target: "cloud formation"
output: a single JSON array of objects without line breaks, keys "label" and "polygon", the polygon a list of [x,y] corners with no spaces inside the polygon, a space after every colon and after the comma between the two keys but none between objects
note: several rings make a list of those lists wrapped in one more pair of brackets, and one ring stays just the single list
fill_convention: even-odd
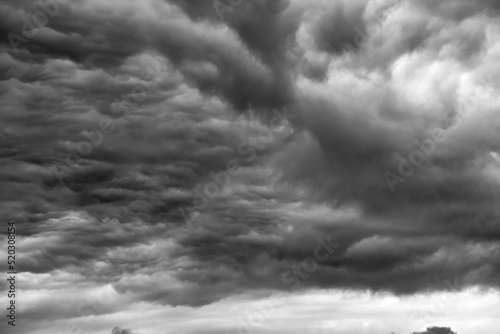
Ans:
[{"label": "cloud formation", "polygon": [[[264,0],[245,2],[219,17],[211,1],[72,1],[7,1],[0,4],[0,102],[5,112],[0,113],[1,211],[18,222],[26,290],[113,287],[130,302],[201,307],[237,295],[257,295],[290,290],[282,275],[314,254],[319,238],[331,237],[330,242],[341,245],[307,279],[301,280],[299,289],[363,289],[400,295],[450,290],[444,282],[452,281],[457,290],[473,287],[499,289],[500,224],[498,206],[500,195],[499,40],[498,1],[391,1],[293,1],[279,14],[268,11]],[[35,310],[34,318],[67,317],[87,297],[80,296],[65,310],[57,305]],[[438,131],[445,136],[417,167],[411,157]],[[93,310],[97,314],[113,314],[123,306],[111,305]],[[36,24],[40,11],[47,13],[45,24]],[[12,33],[25,39],[13,45]]]}]

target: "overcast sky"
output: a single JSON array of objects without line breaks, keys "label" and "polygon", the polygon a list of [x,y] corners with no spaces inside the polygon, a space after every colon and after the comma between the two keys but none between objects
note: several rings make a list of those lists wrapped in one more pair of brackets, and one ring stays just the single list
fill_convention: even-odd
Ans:
[{"label": "overcast sky", "polygon": [[[433,325],[450,327],[460,334],[499,334],[500,286],[500,2],[496,0],[177,0],[4,0],[0,2],[0,203],[3,221],[16,220],[19,264],[18,324],[14,330],[2,319],[1,328],[20,334],[109,334],[116,325],[143,334],[260,333],[365,334],[410,333]],[[0,305],[8,305],[6,293],[1,293]],[[2,250],[7,236],[2,230]]]}]

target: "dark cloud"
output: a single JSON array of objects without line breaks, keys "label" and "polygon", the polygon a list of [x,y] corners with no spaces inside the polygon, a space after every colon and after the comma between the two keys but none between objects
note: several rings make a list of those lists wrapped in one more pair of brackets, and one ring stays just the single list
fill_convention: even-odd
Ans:
[{"label": "dark cloud", "polygon": [[[27,254],[22,269],[32,274],[57,276],[64,272],[80,285],[89,282],[111,285],[135,302],[152,301],[163,304],[201,306],[238,294],[314,288],[349,288],[405,294],[447,290],[444,280],[460,281],[458,289],[474,286],[498,289],[500,226],[498,217],[499,179],[498,59],[498,2],[442,1],[320,1],[308,4],[293,0],[279,15],[266,10],[266,1],[245,2],[220,19],[211,1],[152,1],[116,3],[111,1],[59,2],[60,11],[15,49],[7,36],[11,32],[23,37],[23,18],[30,18],[42,9],[27,2],[3,2],[0,6],[0,102],[5,111],[0,114],[0,153],[1,207],[3,215],[17,220]],[[339,246],[304,279],[296,272],[326,238]],[[422,164],[410,165],[422,145],[433,148]],[[443,142],[430,141],[438,129],[447,134]],[[392,192],[386,172],[398,177]]]},{"label": "dark cloud", "polygon": [[362,42],[362,36],[365,32],[365,24],[363,18],[363,14],[367,3],[363,1],[346,2],[341,1],[332,3],[331,7],[326,9],[319,18],[314,29],[313,35],[316,43],[319,49],[330,53],[337,54],[344,52],[350,47],[354,47]]}]

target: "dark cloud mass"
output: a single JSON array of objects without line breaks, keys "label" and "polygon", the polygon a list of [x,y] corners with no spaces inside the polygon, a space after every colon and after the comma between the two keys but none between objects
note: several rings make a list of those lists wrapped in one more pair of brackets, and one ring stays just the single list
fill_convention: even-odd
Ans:
[{"label": "dark cloud mass", "polygon": [[[51,277],[51,289],[110,285],[131,304],[145,302],[162,305],[202,307],[236,295],[268,294],[280,291],[348,288],[405,295],[449,290],[444,281],[455,281],[457,290],[473,287],[498,290],[500,270],[500,131],[499,2],[455,0],[290,1],[281,13],[271,13],[265,0],[245,1],[219,16],[212,1],[156,0],[132,1],[24,1],[0,2],[0,176],[2,217],[17,221],[22,271],[27,272],[26,291],[35,291]],[[326,237],[336,248],[305,280],[286,272],[309,257]],[[33,316],[47,319],[64,313],[59,305],[36,309]],[[107,306],[96,313],[110,315],[124,305]],[[49,14],[38,28],[34,22],[44,9]],[[416,163],[418,152],[426,152],[422,163]],[[68,305],[74,310],[80,298]],[[112,333],[129,333],[117,327]],[[110,318],[110,329],[117,322]]]}]

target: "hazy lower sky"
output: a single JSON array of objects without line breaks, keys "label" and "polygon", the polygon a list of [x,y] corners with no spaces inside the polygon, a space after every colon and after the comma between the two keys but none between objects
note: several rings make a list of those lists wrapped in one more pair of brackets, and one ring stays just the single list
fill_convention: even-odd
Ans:
[{"label": "hazy lower sky", "polygon": [[[109,334],[116,325],[143,334],[233,334],[274,333],[406,334],[432,326],[450,327],[459,334],[500,334],[500,211],[500,1],[494,0],[117,0],[0,1],[0,206],[4,222],[16,220],[18,268],[17,327],[0,324],[2,332],[26,334]],[[8,305],[7,293],[0,294],[0,305]],[[2,248],[6,255],[6,232],[2,231]]]}]

